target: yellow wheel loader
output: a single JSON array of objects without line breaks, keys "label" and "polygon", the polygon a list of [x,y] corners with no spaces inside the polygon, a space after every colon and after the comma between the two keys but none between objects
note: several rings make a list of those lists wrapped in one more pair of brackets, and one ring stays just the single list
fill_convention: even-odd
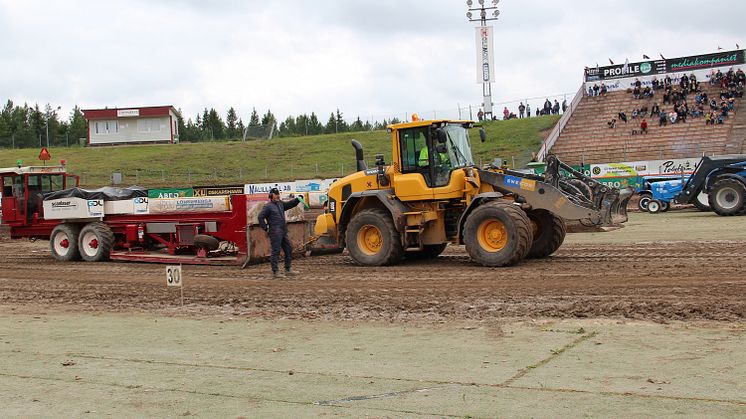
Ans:
[{"label": "yellow wheel loader", "polygon": [[[316,219],[314,231],[321,246],[348,250],[350,257],[358,264],[376,266],[396,264],[404,258],[435,258],[450,244],[463,244],[474,262],[487,266],[506,266],[515,264],[526,258],[543,258],[555,252],[562,244],[566,231],[565,220],[579,220],[588,225],[608,225],[626,222],[626,205],[632,191],[620,191],[596,182],[562,163],[554,156],[548,156],[546,172],[542,175],[529,174],[498,167],[476,167],[472,156],[469,130],[475,126],[472,121],[430,120],[390,125],[393,161],[388,165],[379,154],[373,169],[366,166],[361,143],[351,140],[356,152],[357,172],[333,183],[329,191],[327,210]],[[485,142],[486,132],[480,127],[480,139]]]}]

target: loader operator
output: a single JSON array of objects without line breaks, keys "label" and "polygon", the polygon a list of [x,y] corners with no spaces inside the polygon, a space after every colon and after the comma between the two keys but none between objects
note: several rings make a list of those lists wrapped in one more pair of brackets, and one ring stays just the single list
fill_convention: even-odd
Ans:
[{"label": "loader operator", "polygon": [[[289,201],[282,201],[280,197],[280,191],[276,188],[272,188],[269,193],[269,201],[263,208],[258,216],[259,226],[267,232],[271,242],[271,266],[273,279],[283,278],[287,275],[298,275],[298,272],[291,269],[292,254],[293,248],[288,236],[288,231],[284,212],[296,206],[300,203],[300,198],[295,198]],[[284,252],[284,273],[278,270],[279,255],[281,250]]]}]

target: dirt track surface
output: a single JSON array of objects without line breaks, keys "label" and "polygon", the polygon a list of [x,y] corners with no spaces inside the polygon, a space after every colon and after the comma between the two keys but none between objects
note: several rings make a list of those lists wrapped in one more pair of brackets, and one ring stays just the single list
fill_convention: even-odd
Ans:
[{"label": "dirt track surface", "polygon": [[184,312],[195,314],[221,314],[270,318],[407,321],[483,320],[522,317],[555,317],[564,318],[609,317],[642,319],[664,322],[672,320],[703,320],[740,321],[746,319],[746,241],[657,242],[613,244],[565,244],[554,256],[541,260],[528,260],[515,267],[493,269],[472,265],[462,247],[449,247],[437,261],[410,261],[394,267],[371,268],[355,266],[346,254],[300,259],[293,265],[305,275],[298,279],[275,281],[269,279],[267,264],[248,268],[184,266],[185,308],[179,309],[179,289],[165,287],[164,265],[133,263],[59,263],[50,258],[45,242],[2,240],[0,244],[0,306],[20,312],[47,308],[91,312]]}]

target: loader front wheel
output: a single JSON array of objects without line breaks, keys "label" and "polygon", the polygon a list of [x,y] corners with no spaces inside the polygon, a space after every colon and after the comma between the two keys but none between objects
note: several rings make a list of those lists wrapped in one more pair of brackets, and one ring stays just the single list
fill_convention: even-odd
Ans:
[{"label": "loader front wheel", "polygon": [[80,232],[78,245],[81,257],[86,261],[93,262],[105,261],[109,259],[110,253],[113,247],[114,239],[114,235],[109,226],[100,222],[95,222],[86,225]]},{"label": "loader front wheel", "polygon": [[403,256],[403,249],[399,233],[396,228],[391,217],[387,212],[380,209],[366,209],[354,216],[348,225],[345,235],[348,250],[353,260],[360,265],[373,266],[391,265],[399,262]]},{"label": "loader front wheel", "polygon": [[464,229],[464,241],[467,251],[472,259],[481,265],[494,267],[514,265],[527,256],[533,240],[530,220],[524,211],[518,207],[509,203],[500,201],[492,201],[482,205],[474,210],[466,221]]},{"label": "loader front wheel", "polygon": [[78,239],[80,231],[79,226],[72,224],[67,224],[63,223],[56,226],[53,230],[50,236],[50,250],[53,258],[59,261],[71,261],[80,260],[80,254],[78,246]]},{"label": "loader front wheel", "polygon": [[527,257],[530,258],[543,258],[548,256],[555,252],[562,244],[566,235],[566,225],[564,220],[549,211],[542,209],[538,209],[527,212],[527,214],[532,224],[533,230],[533,241]]}]

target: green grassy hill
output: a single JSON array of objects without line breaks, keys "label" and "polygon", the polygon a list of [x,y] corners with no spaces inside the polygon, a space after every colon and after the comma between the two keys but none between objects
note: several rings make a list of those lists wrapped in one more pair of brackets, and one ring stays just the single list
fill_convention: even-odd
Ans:
[{"label": "green grassy hill", "polygon": [[[297,179],[339,177],[355,171],[354,149],[350,146],[350,139],[355,138],[363,144],[367,162],[372,165],[375,154],[384,154],[387,162],[391,162],[390,135],[385,131],[374,131],[245,142],[214,142],[167,145],[140,145],[136,146],[53,148],[49,150],[55,163],[64,158],[70,173],[81,175],[81,186],[90,188],[108,185],[113,172],[122,172],[125,185],[135,184],[148,187],[164,187],[254,183],[270,181],[285,181]],[[530,159],[531,153],[538,150],[545,134],[559,120],[555,115],[527,119],[485,122],[488,141],[481,144],[476,128],[471,134],[475,160],[487,162],[499,157],[511,162],[514,157],[517,167],[523,167]],[[24,165],[36,165],[42,163],[36,159],[40,150],[34,149],[3,150],[0,155],[0,167],[11,167],[21,158]]]}]

